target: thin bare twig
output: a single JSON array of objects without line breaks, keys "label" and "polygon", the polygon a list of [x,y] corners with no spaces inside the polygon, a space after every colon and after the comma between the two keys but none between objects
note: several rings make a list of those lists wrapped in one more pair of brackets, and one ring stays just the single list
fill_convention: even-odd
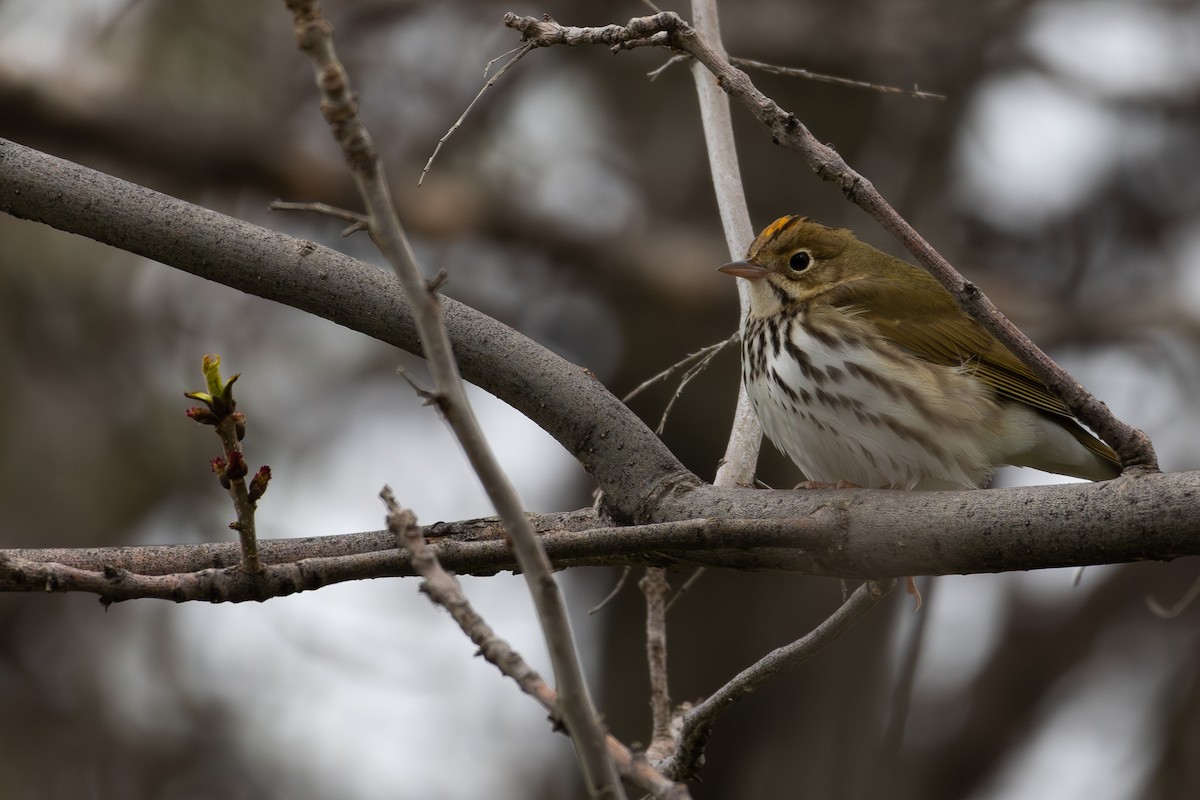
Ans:
[{"label": "thin bare twig", "polygon": [[625,798],[625,794],[606,744],[606,734],[586,685],[564,602],[549,561],[524,512],[520,500],[483,435],[469,403],[447,333],[440,304],[427,285],[394,209],[382,163],[357,112],[357,100],[347,75],[334,50],[331,25],[323,18],[316,0],[288,0],[300,49],[311,57],[322,98],[321,109],[349,165],[368,214],[372,240],[395,271],[411,307],[435,384],[435,405],[459,441],[481,483],[505,525],[513,551],[522,568],[547,645],[561,700],[561,709],[590,797]]},{"label": "thin bare twig", "polygon": [[693,586],[697,584],[704,575],[706,568],[698,566],[684,582],[667,603],[665,611],[669,612],[676,604]]},{"label": "thin bare twig", "polygon": [[489,73],[493,65],[499,61],[515,54],[519,51],[525,49],[526,45],[518,45],[518,46],[507,51],[498,56],[493,58],[486,63],[484,69],[483,67],[482,75],[485,79],[489,77]]},{"label": "thin bare twig", "polygon": [[[467,116],[482,97],[485,92],[490,88],[513,66],[535,47],[532,43],[507,52],[515,54],[491,77],[486,82],[459,117],[437,143],[434,150],[423,169],[418,180],[418,186],[422,186],[424,178],[431,168],[434,161],[445,143],[462,124]],[[488,62],[484,70],[485,76],[493,63],[508,54],[507,53]]]},{"label": "thin bare twig", "polygon": [[353,223],[342,231],[341,236],[345,238],[359,231],[368,231],[368,219],[366,215],[320,202],[294,202],[277,199],[268,205],[268,210],[303,211],[318,213]]},{"label": "thin bare twig", "polygon": [[[881,93],[892,93],[903,94],[919,99],[946,100],[945,95],[920,90],[915,84],[911,89],[846,78],[793,67],[785,67],[740,57],[730,57],[729,62],[735,65],[756,69],[768,73],[869,90]],[[689,55],[674,55],[661,65],[646,74],[652,81],[656,79],[669,68],[679,63],[692,60]]]},{"label": "thin bare twig", "polygon": [[705,347],[698,351],[687,356],[666,369],[640,384],[621,399],[627,403],[655,383],[666,379],[682,369],[687,368],[663,411],[655,432],[661,436],[674,405],[681,396],[689,383],[706,369],[713,358],[729,345],[738,341],[741,335],[735,332],[732,336],[722,341]]},{"label": "thin bare twig", "polygon": [[646,73],[652,82],[655,80],[669,68],[676,64],[686,62],[691,60],[689,56],[683,55],[676,55],[671,57],[661,65],[650,72]]},{"label": "thin bare twig", "polygon": [[695,352],[690,354],[653,376],[644,381],[621,398],[623,402],[627,404],[655,384],[671,377],[678,372],[692,365],[697,361],[711,356],[738,340],[739,336],[735,332],[733,336],[716,343],[706,346]]},{"label": "thin bare twig", "polygon": [[816,81],[869,90],[881,93],[900,93],[919,99],[946,100],[945,95],[923,91],[915,86],[911,89],[879,84],[809,71],[801,68],[785,67],[740,57],[732,57],[728,60],[735,65],[761,70],[768,73],[801,78]]},{"label": "thin bare twig", "polygon": [[655,431],[659,435],[663,434],[667,420],[675,404],[682,395],[688,384],[706,369],[712,360],[726,344],[737,339],[736,333],[719,348],[705,354],[701,360],[685,372],[663,411]]},{"label": "thin bare twig", "polygon": [[803,638],[773,651],[740,673],[711,696],[688,711],[684,716],[680,732],[678,749],[674,755],[659,765],[664,774],[680,780],[695,774],[713,725],[721,714],[771,676],[793,668],[813,657],[866,615],[895,586],[895,580],[869,581],[861,585],[838,610]]},{"label": "thin bare twig", "polygon": [[620,576],[611,591],[597,604],[588,610],[588,615],[594,615],[607,606],[610,602],[616,598],[625,585],[632,571],[632,567],[625,565],[621,571]]}]

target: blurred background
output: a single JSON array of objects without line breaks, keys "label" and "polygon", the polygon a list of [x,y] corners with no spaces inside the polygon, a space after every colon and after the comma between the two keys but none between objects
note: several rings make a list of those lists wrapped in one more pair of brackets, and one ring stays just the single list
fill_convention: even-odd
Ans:
[{"label": "blurred background", "polygon": [[[1122,417],[1154,437],[1164,470],[1200,468],[1196,404],[1200,361],[1200,4],[1178,0],[938,0],[749,2],[723,7],[724,41],[734,56],[944,94],[942,102],[752,72],[757,84],[846,157],[965,274]],[[7,798],[580,798],[570,746],[407,580],[335,587],[259,605],[213,607],[137,601],[103,610],[93,596],[0,595],[0,783]],[[183,417],[203,353],[221,353],[249,419],[248,458],[276,473],[258,514],[264,537],[328,534],[382,528],[378,489],[387,481],[425,523],[491,513],[443,425],[393,373],[420,361],[322,321],[43,226],[0,216],[0,547],[215,541],[230,536],[231,508],[207,468],[217,440]],[[482,85],[484,64],[518,44],[502,13],[549,14],[565,24],[604,24],[647,13],[642,3],[362,2],[326,4],[368,124],[385,154],[402,216],[427,271],[447,270],[447,291],[590,369],[618,394],[737,327],[734,286],[713,268],[729,259],[715,208],[690,75],[680,64],[649,80],[666,53],[585,48],[533,52],[494,87],[445,147],[421,189],[415,184],[434,146]],[[917,616],[902,591],[818,658],[751,695],[718,723],[695,798],[858,797],[924,798],[1192,798],[1200,795],[1200,606],[1165,620],[1147,610],[1147,597],[1172,605],[1200,573],[1196,559],[1071,572],[939,578]],[[342,239],[337,221],[265,210],[275,197],[360,207],[317,108],[310,65],[297,51],[283,4],[0,0],[0,136],[375,262],[365,237]],[[671,612],[670,670],[676,700],[701,698],[764,653],[807,632],[841,602],[837,580],[711,572]],[[632,583],[598,615],[586,614],[616,583],[611,570],[575,570],[564,579],[597,697],[614,732],[628,743],[649,738],[641,599]],[[756,228],[785,213],[804,213],[899,254],[882,230],[735,109],[743,172]],[[478,391],[479,413],[532,511],[587,506],[593,487],[566,452],[505,406]],[[689,467],[710,480],[722,450],[737,383],[737,354],[727,350],[678,402],[663,437]],[[502,635],[546,670],[522,580],[505,576],[466,582],[468,594]],[[904,739],[894,755],[881,748],[899,666],[917,620],[925,623]],[[766,444],[759,474],[780,487],[800,477]],[[654,426],[673,388],[641,395],[633,408]],[[1011,470],[999,484],[1049,482],[1052,476]]]}]

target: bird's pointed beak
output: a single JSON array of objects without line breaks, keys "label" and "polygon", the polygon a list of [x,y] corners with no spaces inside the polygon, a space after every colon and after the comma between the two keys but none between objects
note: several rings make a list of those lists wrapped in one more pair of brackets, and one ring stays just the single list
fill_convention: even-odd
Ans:
[{"label": "bird's pointed beak", "polygon": [[726,264],[718,268],[718,271],[726,274],[751,280],[761,279],[767,275],[768,271],[766,268],[745,260],[741,260]]}]

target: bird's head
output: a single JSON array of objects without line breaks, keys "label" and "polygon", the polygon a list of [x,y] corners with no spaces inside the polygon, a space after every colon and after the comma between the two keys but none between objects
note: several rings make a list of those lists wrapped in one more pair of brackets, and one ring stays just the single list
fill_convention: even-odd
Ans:
[{"label": "bird's head", "polygon": [[851,231],[827,227],[801,216],[786,216],[778,219],[762,231],[752,244],[746,258],[720,267],[718,271],[750,280],[751,315],[755,317],[769,316],[789,306],[820,302],[838,303],[838,299],[854,292],[853,287],[867,281],[896,279],[896,263],[914,269],[858,240]]}]

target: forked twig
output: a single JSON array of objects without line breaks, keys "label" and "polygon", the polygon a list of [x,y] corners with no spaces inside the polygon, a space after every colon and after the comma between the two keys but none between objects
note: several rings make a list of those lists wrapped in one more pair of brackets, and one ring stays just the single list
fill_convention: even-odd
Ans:
[{"label": "forked twig", "polygon": [[808,634],[797,641],[773,651],[740,673],[711,696],[684,713],[676,754],[659,764],[661,771],[669,777],[680,779],[695,774],[714,723],[721,714],[771,676],[795,667],[813,657],[865,616],[896,585],[894,578],[882,581],[869,581],[858,587],[847,602]]},{"label": "forked twig", "polygon": [[700,361],[695,364],[684,373],[676,389],[663,411],[655,431],[659,436],[663,434],[666,422],[675,404],[689,383],[706,369],[708,365],[724,347],[738,338],[737,334],[703,356]]},{"label": "forked twig", "polygon": [[[387,509],[387,528],[396,539],[397,546],[409,550],[414,571],[423,579],[422,589],[434,603],[445,608],[477,647],[478,653],[505,675],[513,679],[521,690],[538,702],[546,711],[556,729],[561,729],[563,721],[557,693],[509,644],[499,637],[486,621],[476,612],[464,594],[457,579],[442,567],[411,510],[399,506],[390,487],[385,486],[379,494]],[[686,787],[666,779],[649,765],[644,757],[631,751],[611,736],[607,736],[605,744],[621,775],[653,796],[665,800],[686,800],[689,796]]]},{"label": "forked twig", "polygon": [[740,339],[740,334],[736,332],[731,336],[720,342],[707,346],[683,359],[645,381],[622,398],[623,402],[627,403],[655,383],[665,380],[686,367],[685,371],[677,386],[675,391],[665,407],[655,430],[657,434],[662,435],[665,425],[674,405],[690,382],[705,370],[712,359],[726,347]]},{"label": "forked twig", "polygon": [[350,226],[343,230],[341,236],[345,238],[356,232],[369,230],[369,220],[366,215],[320,202],[297,202],[285,201],[277,199],[268,205],[268,210],[305,211],[317,213],[351,222]]},{"label": "forked twig", "polygon": [[488,79],[460,116],[443,136],[439,140],[434,150],[422,171],[417,185],[421,186],[434,161],[445,143],[451,136],[463,123],[465,119],[487,90],[491,87],[513,66],[536,46],[532,43],[528,43],[498,57],[488,62],[484,69],[485,76],[490,66],[509,53],[515,53],[492,77]]},{"label": "forked twig", "polygon": [[738,340],[740,335],[736,333],[732,336],[719,342],[706,346],[695,352],[690,354],[659,373],[644,381],[621,398],[624,403],[628,403],[654,384],[667,379],[679,371],[693,364],[698,360],[719,351],[733,342]]},{"label": "forked twig", "polygon": [[492,66],[500,60],[510,56],[525,48],[525,45],[520,45],[500,55],[489,60],[485,65],[483,69],[482,74],[485,79],[488,78],[488,74]]}]

